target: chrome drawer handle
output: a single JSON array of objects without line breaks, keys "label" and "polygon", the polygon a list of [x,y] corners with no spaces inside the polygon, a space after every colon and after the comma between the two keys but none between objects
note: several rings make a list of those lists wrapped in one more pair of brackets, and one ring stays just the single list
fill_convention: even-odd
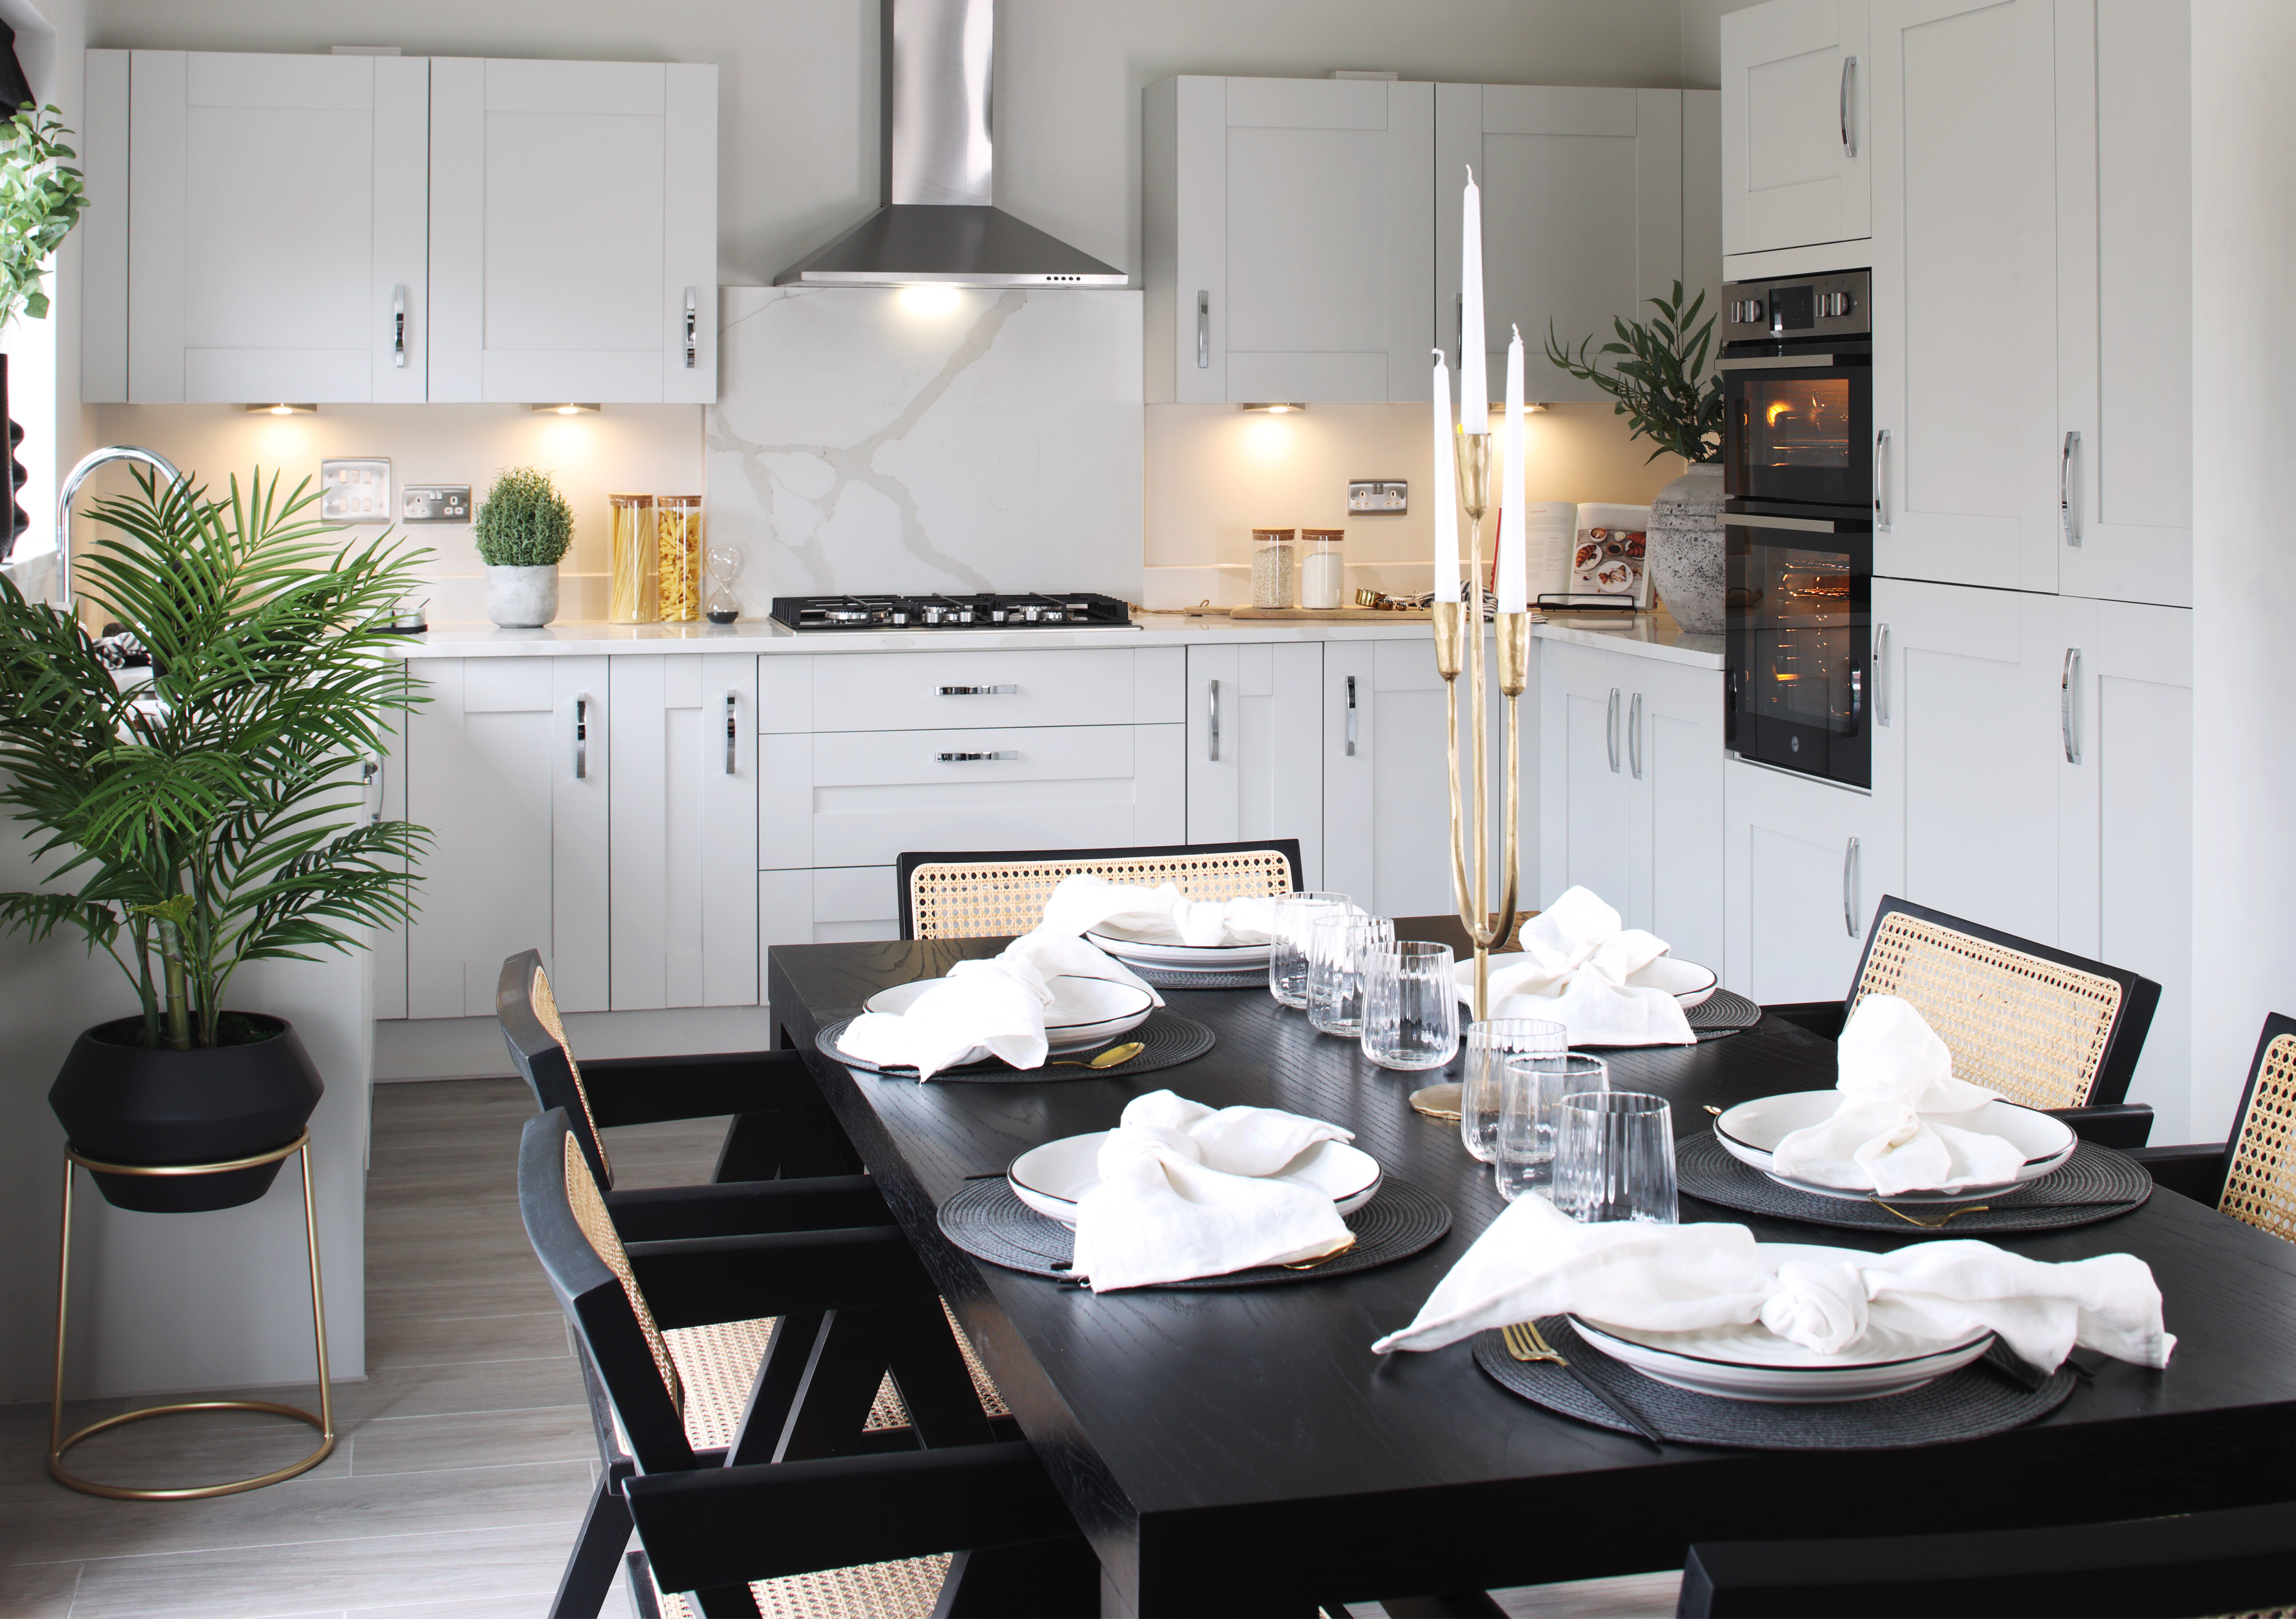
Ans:
[{"label": "chrome drawer handle", "polygon": [[2065,652],[2061,676],[2061,729],[2066,763],[2073,765],[2080,764],[2079,751],[2073,730],[2071,702],[2072,685],[2079,666],[2081,649],[2070,646]]},{"label": "chrome drawer handle", "polygon": [[2078,430],[2068,430],[2064,436],[2061,456],[2059,487],[2061,524],[2065,544],[2079,548],[2082,542],[2076,522],[2071,502],[2070,474],[2080,435]]},{"label": "chrome drawer handle", "polygon": [[1197,302],[1196,366],[1201,369],[1210,368],[1209,331],[1210,316],[1209,312],[1210,297],[1208,290],[1199,290]]},{"label": "chrome drawer handle", "polygon": [[1345,731],[1345,751],[1347,756],[1354,756],[1357,752],[1358,728],[1357,691],[1357,676],[1346,676]]},{"label": "chrome drawer handle", "polygon": [[404,368],[406,363],[406,288],[402,283],[392,288],[392,365],[397,368]]},{"label": "chrome drawer handle", "polygon": [[992,695],[1015,695],[1020,691],[1016,683],[983,685],[941,685],[937,688],[937,694],[943,697]]},{"label": "chrome drawer handle", "polygon": [[728,691],[725,695],[725,751],[724,773],[729,776],[737,774],[737,699],[735,691]]},{"label": "chrome drawer handle", "polygon": [[1854,940],[1857,936],[1853,878],[1860,846],[1858,838],[1851,837],[1846,841],[1842,880],[1842,889],[1846,934]]},{"label": "chrome drawer handle", "polygon": [[1887,468],[1886,453],[1890,437],[1890,429],[1883,428],[1876,431],[1873,471],[1874,527],[1877,532],[1887,533],[1891,531],[1887,505],[1885,476]]},{"label": "chrome drawer handle", "polygon": [[1620,772],[1619,721],[1621,692],[1620,689],[1612,688],[1610,693],[1606,713],[1606,739],[1609,769],[1613,774]]},{"label": "chrome drawer handle", "polygon": [[1850,110],[1851,79],[1857,58],[1850,54],[1843,59],[1840,88],[1840,135],[1844,156],[1854,159],[1857,153],[1851,127]]},{"label": "chrome drawer handle", "polygon": [[1021,756],[1016,750],[982,752],[940,752],[935,756],[939,762],[980,762],[1015,761]]},{"label": "chrome drawer handle", "polygon": [[1644,775],[1641,740],[1644,694],[1637,692],[1633,695],[1628,723],[1628,740],[1631,770],[1634,780],[1642,780]]},{"label": "chrome drawer handle", "polygon": [[573,775],[578,780],[586,778],[587,707],[589,699],[584,696],[577,696],[574,704],[575,724],[574,740]]},{"label": "chrome drawer handle", "polygon": [[1218,679],[1208,681],[1208,706],[1209,722],[1208,742],[1208,762],[1218,762],[1219,758],[1220,719],[1219,703],[1220,683]]},{"label": "chrome drawer handle", "polygon": [[1874,715],[1877,725],[1886,727],[1890,724],[1886,699],[1886,658],[1890,626],[1885,622],[1874,626],[1872,673],[1873,679]]}]

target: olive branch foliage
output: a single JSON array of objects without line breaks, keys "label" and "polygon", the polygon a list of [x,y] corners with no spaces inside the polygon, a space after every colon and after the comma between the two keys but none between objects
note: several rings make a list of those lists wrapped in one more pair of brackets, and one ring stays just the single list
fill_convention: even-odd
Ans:
[{"label": "olive branch foliage", "polygon": [[73,133],[58,121],[58,108],[25,105],[0,125],[0,326],[20,312],[37,320],[46,317],[51,302],[41,288],[43,266],[76,224],[86,201],[82,174],[66,162],[78,155],[58,138]]},{"label": "olive branch foliage", "polygon": [[111,955],[138,991],[147,1045],[215,1045],[230,980],[242,964],[359,947],[356,928],[390,927],[413,913],[411,867],[430,834],[405,822],[370,822],[359,764],[385,752],[398,717],[422,700],[382,624],[423,557],[387,535],[339,544],[336,529],[301,515],[318,497],[308,479],[286,495],[258,467],[244,491],[235,477],[221,500],[185,479],[163,487],[139,470],[135,494],[98,503],[90,513],[111,530],[74,562],[76,592],[140,639],[153,660],[149,683],[123,684],[74,614],[30,601],[0,576],[0,805],[31,825],[45,889],[0,894],[0,929],[37,940],[71,928]]},{"label": "olive branch foliage", "polygon": [[[1671,297],[1646,299],[1660,313],[1647,323],[1614,317],[1615,339],[1593,350],[1594,337],[1585,338],[1575,350],[1557,339],[1551,320],[1546,351],[1552,364],[1614,397],[1613,413],[1628,417],[1632,437],[1649,437],[1657,446],[1648,459],[1672,453],[1696,465],[1719,457],[1725,405],[1719,375],[1707,367],[1715,317],[1693,327],[1704,305],[1702,290],[1684,308],[1684,284],[1674,282]],[[1597,356],[1627,356],[1605,373]]]}]

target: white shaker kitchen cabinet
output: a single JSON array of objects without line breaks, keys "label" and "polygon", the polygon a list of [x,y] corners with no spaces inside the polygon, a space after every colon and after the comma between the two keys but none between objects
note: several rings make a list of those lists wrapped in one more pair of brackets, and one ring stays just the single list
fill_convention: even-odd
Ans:
[{"label": "white shaker kitchen cabinet", "polygon": [[524,948],[540,949],[562,1011],[610,1010],[608,857],[610,800],[609,659],[602,656],[412,660],[408,667],[430,697],[405,723],[406,818],[432,832],[432,845],[419,860],[418,913],[407,932],[406,1016],[416,1018],[492,1015],[502,961]]},{"label": "white shaker kitchen cabinet", "polygon": [[134,51],[87,53],[86,172],[111,184],[90,204],[82,395],[90,403],[418,403],[425,399],[430,61],[422,58]]},{"label": "white shaker kitchen cabinet", "polygon": [[1143,98],[1143,249],[1147,303],[1146,384],[1150,402],[1404,402],[1428,399],[1433,293],[1433,86],[1422,82],[1182,77],[1147,86]]},{"label": "white shaker kitchen cabinet", "polygon": [[709,403],[716,399],[718,70],[712,65],[434,58],[430,95],[431,400],[500,402]]},{"label": "white shaker kitchen cabinet", "polygon": [[[1860,242],[1872,232],[1868,0],[1770,0],[1767,3],[1721,17],[1723,251],[1731,256],[1824,244]],[[1863,261],[1863,249],[1848,249],[1841,267]]]},{"label": "white shaker kitchen cabinet", "polygon": [[1627,916],[1635,886],[1634,778],[1628,773],[1628,728],[1629,699],[1640,665],[1618,653],[1542,641],[1535,645],[1541,675],[1540,764],[1538,773],[1542,837],[1538,904],[1544,904],[1574,885],[1587,887]]},{"label": "white shaker kitchen cabinet", "polygon": [[[1650,312],[1641,299],[1669,293],[1675,280],[1703,281],[1711,267],[1685,277],[1683,255],[1683,108],[1680,90],[1444,84],[1435,87],[1435,285],[1442,290],[1435,316],[1439,340],[1457,370],[1461,341],[1482,341],[1493,399],[1501,398],[1511,324],[1521,326],[1527,350],[1527,397],[1540,401],[1595,401],[1607,396],[1548,364],[1540,354],[1551,322],[1559,338],[1573,345],[1588,334],[1610,341],[1614,318],[1637,319]],[[1481,192],[1486,331],[1464,336],[1459,330],[1463,188],[1470,165]]]},{"label": "white shaker kitchen cabinet", "polygon": [[1874,419],[1876,430],[1874,571],[1882,576],[2046,592],[2058,588],[2057,456],[2056,44],[2051,0],[1874,0],[1872,12]]},{"label": "white shaker kitchen cabinet", "polygon": [[2058,588],[2066,594],[2178,606],[2192,604],[2192,402],[2189,7],[2183,0],[2061,0],[2057,9]]},{"label": "white shaker kitchen cabinet", "polygon": [[1724,914],[1727,924],[1722,972],[1725,985],[1766,1006],[1843,1000],[1849,992],[1879,900],[1902,886],[1895,853],[1871,793],[1733,757],[1725,761]]},{"label": "white shaker kitchen cabinet", "polygon": [[619,656],[610,658],[610,710],[619,717],[611,739],[611,1006],[614,1010],[755,1004],[759,977],[754,873],[758,871],[757,656],[712,652],[700,655]]},{"label": "white shaker kitchen cabinet", "polygon": [[2056,604],[2055,697],[2059,947],[2150,977],[2162,991],[2128,1098],[2151,1104],[2161,1116],[2155,1133],[2163,1141],[2186,1140],[2189,1125],[2191,967],[2193,614],[2187,609],[2062,596]]},{"label": "white shaker kitchen cabinet", "polygon": [[1186,650],[1188,686],[1185,842],[1228,842],[1258,838],[1298,839],[1305,887],[1318,888],[1323,868],[1324,729],[1322,724],[1324,645],[1313,642],[1189,647]]},{"label": "white shaker kitchen cabinet", "polygon": [[1876,578],[1874,583],[1874,795],[1880,831],[1902,854],[1902,898],[2042,944],[2056,944],[2059,934],[2057,831],[2059,647],[2056,599],[2047,595]]}]

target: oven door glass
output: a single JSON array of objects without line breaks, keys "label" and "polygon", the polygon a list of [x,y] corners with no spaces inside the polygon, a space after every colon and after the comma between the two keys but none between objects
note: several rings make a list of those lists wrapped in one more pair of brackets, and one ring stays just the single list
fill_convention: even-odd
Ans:
[{"label": "oven door glass", "polygon": [[1866,508],[1871,503],[1871,367],[1827,365],[1820,367],[1725,371],[1726,493],[1734,497]]},{"label": "oven door glass", "polygon": [[1829,535],[1755,526],[1726,516],[1728,707],[1726,741],[1740,756],[1861,788],[1871,786],[1871,531]]}]

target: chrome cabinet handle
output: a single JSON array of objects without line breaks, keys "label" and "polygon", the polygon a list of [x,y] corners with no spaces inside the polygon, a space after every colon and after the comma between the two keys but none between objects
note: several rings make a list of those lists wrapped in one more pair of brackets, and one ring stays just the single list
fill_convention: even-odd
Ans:
[{"label": "chrome cabinet handle", "polygon": [[1640,781],[1644,776],[1641,740],[1644,697],[1641,692],[1633,694],[1628,722],[1628,748],[1632,775],[1635,780]]},{"label": "chrome cabinet handle", "polygon": [[1886,699],[1886,668],[1885,662],[1890,627],[1885,622],[1875,625],[1872,666],[1874,715],[1877,725],[1886,727],[1890,724]]},{"label": "chrome cabinet handle", "polygon": [[1618,731],[1620,700],[1620,690],[1613,687],[1610,693],[1606,713],[1606,736],[1609,768],[1613,774],[1620,771],[1620,753]]},{"label": "chrome cabinet handle", "polygon": [[1886,449],[1890,437],[1890,429],[1883,428],[1876,431],[1873,473],[1874,522],[1875,531],[1884,533],[1890,532],[1886,497]]},{"label": "chrome cabinet handle", "polygon": [[1209,331],[1209,291],[1199,290],[1197,300],[1196,364],[1199,369],[1210,368]]},{"label": "chrome cabinet handle", "polygon": [[574,704],[575,721],[574,736],[573,776],[578,780],[586,778],[587,708],[589,699],[585,696],[577,696]]},{"label": "chrome cabinet handle", "polygon": [[1849,111],[1852,76],[1857,59],[1851,54],[1843,59],[1840,88],[1840,133],[1844,156],[1854,159],[1857,153],[1851,128]]},{"label": "chrome cabinet handle", "polygon": [[996,751],[953,751],[937,753],[937,762],[986,762],[1015,761],[1021,756],[1015,750]]},{"label": "chrome cabinet handle", "polygon": [[695,289],[689,287],[685,290],[684,324],[684,369],[696,369],[698,348],[698,312]]},{"label": "chrome cabinet handle", "polygon": [[724,773],[732,776],[737,774],[737,694],[729,689],[725,695],[725,749]]},{"label": "chrome cabinet handle", "polygon": [[2080,436],[2077,429],[2065,432],[2061,455],[2059,489],[2061,521],[2064,541],[2069,546],[2079,547],[2083,542],[2077,527],[2070,501],[2070,472]]},{"label": "chrome cabinet handle", "polygon": [[2080,764],[2079,751],[2073,730],[2071,706],[2071,692],[2074,679],[2078,672],[2081,652],[2079,647],[2069,647],[2065,653],[2061,676],[2061,730],[2066,763],[2075,765]]},{"label": "chrome cabinet handle", "polygon": [[983,685],[941,685],[937,688],[937,694],[943,697],[1018,694],[1019,688],[1016,683]]},{"label": "chrome cabinet handle", "polygon": [[392,291],[392,365],[397,368],[404,368],[406,363],[406,287],[402,284],[394,286]]},{"label": "chrome cabinet handle", "polygon": [[1219,707],[1220,681],[1213,679],[1208,682],[1208,708],[1209,723],[1208,743],[1208,761],[1218,762],[1219,756],[1220,717]]},{"label": "chrome cabinet handle", "polygon": [[1856,900],[1853,879],[1860,843],[1858,838],[1851,837],[1846,841],[1842,879],[1842,891],[1846,934],[1853,939],[1857,936]]},{"label": "chrome cabinet handle", "polygon": [[1357,695],[1357,676],[1348,675],[1345,681],[1345,751],[1347,756],[1353,756],[1357,754],[1358,736],[1358,715]]}]

